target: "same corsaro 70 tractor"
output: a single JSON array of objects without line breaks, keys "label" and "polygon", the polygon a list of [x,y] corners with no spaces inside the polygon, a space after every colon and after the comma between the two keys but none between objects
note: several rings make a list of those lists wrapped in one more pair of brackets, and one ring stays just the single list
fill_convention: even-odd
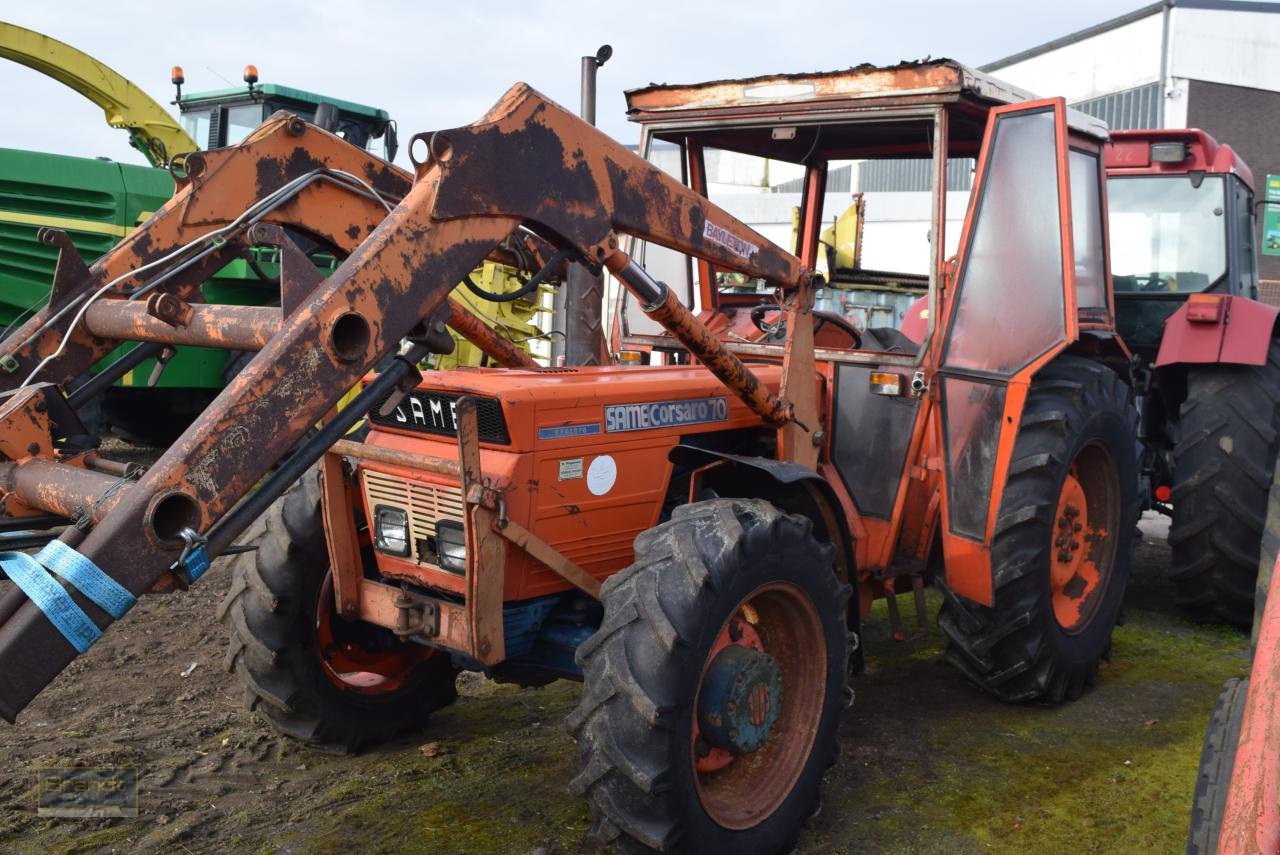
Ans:
[{"label": "same corsaro 70 tractor", "polygon": [[[187,156],[174,199],[89,269],[57,231],[44,239],[63,248],[51,303],[0,347],[0,487],[8,527],[69,524],[35,556],[6,555],[4,570],[17,585],[0,596],[0,714],[10,720],[140,595],[194,583],[215,555],[240,549],[223,615],[231,636],[229,660],[258,708],[286,734],[348,749],[414,726],[454,698],[460,668],[530,685],[565,676],[583,681],[581,703],[568,719],[583,761],[571,788],[590,800],[595,835],[621,850],[782,851],[815,808],[862,652],[859,623],[876,597],[935,581],[946,592],[939,621],[949,640],[948,658],[974,683],[1003,700],[1057,703],[1094,683],[1121,605],[1141,494],[1129,351],[1117,335],[1106,238],[1105,127],[1053,100],[1037,100],[947,60],[891,67],[633,91],[628,100],[645,138],[680,148],[683,184],[521,84],[477,123],[413,139],[414,181],[406,187],[384,162],[296,118],[279,113],[235,147]],[[931,177],[930,233],[905,247],[904,274],[930,301],[924,330],[856,326],[814,307],[825,183],[833,161],[914,159]],[[185,434],[142,475],[83,447],[64,386],[124,341],[209,345],[259,352]],[[649,351],[648,366],[539,368],[449,298],[450,290],[486,257],[524,267],[533,283],[568,260],[609,271],[626,289],[627,347]],[[712,148],[797,163],[805,175],[796,254],[784,251],[707,199],[706,155]],[[282,308],[203,303],[198,284],[249,246],[280,247]],[[424,354],[451,346],[449,324],[505,367],[420,374]],[[957,236],[943,190],[949,161],[977,157],[975,189]],[[884,275],[834,266],[828,279],[871,294],[886,287]],[[344,261],[324,280],[290,236],[323,245]],[[341,437],[368,412],[372,430],[359,442]],[[354,404],[334,410],[345,390],[364,380]]]}]

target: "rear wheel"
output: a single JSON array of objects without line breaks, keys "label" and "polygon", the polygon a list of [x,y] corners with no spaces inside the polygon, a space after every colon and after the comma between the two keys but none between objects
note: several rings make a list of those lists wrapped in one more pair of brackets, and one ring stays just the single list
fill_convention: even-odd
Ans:
[{"label": "rear wheel", "polygon": [[1093,361],[1064,355],[1039,372],[1032,382],[1017,435],[991,546],[995,604],[985,607],[946,590],[938,621],[949,641],[946,658],[979,687],[1007,701],[1037,701],[1052,704],[1077,697],[1096,681],[1099,660],[1107,653],[1128,577],[1130,555],[1139,506],[1135,452],[1136,418],[1127,389],[1115,373]]},{"label": "rear wheel", "polygon": [[1211,855],[1218,850],[1218,840],[1237,748],[1249,682],[1234,677],[1226,683],[1211,716],[1205,735],[1197,778],[1187,844],[1187,855]]},{"label": "rear wheel", "polygon": [[249,705],[286,735],[333,750],[350,751],[424,725],[429,713],[454,701],[456,671],[449,656],[432,648],[401,641],[388,631],[365,622],[343,620],[336,612],[320,507],[319,471],[312,468],[264,514],[242,541],[258,547],[235,558],[232,586],[218,614],[229,632],[227,667],[241,678]]},{"label": "rear wheel", "polygon": [[1188,397],[1181,410],[1179,440],[1174,449],[1173,510],[1169,541],[1172,550],[1171,569],[1178,605],[1193,619],[1206,622],[1222,622],[1248,629],[1254,614],[1254,589],[1269,491],[1280,445],[1280,344],[1271,343],[1266,366],[1219,366],[1192,370],[1188,379]]},{"label": "rear wheel", "polygon": [[594,818],[593,836],[621,851],[784,852],[793,847],[801,825],[817,808],[822,774],[835,760],[837,722],[846,704],[848,640],[844,611],[851,589],[835,578],[831,546],[819,544],[807,519],[788,515],[760,500],[714,500],[678,507],[669,521],[637,537],[635,563],[605,583],[603,625],[577,652],[585,677],[581,702],[567,722],[579,743],[583,768],[571,788],[588,798]]}]

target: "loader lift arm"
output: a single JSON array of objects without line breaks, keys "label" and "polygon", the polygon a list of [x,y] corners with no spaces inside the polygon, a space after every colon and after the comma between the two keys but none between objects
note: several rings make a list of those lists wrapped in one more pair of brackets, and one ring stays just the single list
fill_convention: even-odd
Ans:
[{"label": "loader lift arm", "polygon": [[[354,421],[383,397],[416,382],[415,358],[430,347],[427,324],[439,316],[456,282],[520,229],[592,263],[607,264],[652,307],[658,318],[767,423],[782,424],[792,417],[789,403],[773,396],[666,291],[617,250],[617,234],[630,234],[762,279],[789,293],[808,288],[810,273],[793,257],[720,209],[522,83],[517,85],[478,123],[414,139],[416,178],[404,197],[366,238],[374,206],[395,197],[401,182],[389,166],[362,173],[356,150],[291,117],[277,116],[236,148],[189,157],[182,189],[166,207],[87,271],[66,246],[52,303],[0,349],[0,364],[8,373],[0,400],[0,450],[17,483],[25,470],[54,467],[61,479],[42,474],[18,501],[41,514],[62,485],[102,487],[97,499],[64,489],[63,505],[78,501],[90,511],[61,538],[135,596],[203,571],[201,538],[212,556],[222,550]],[[285,308],[258,355],[140,480],[123,490],[54,448],[52,418],[65,383],[119,342],[83,329],[89,303],[136,314],[129,297],[155,297],[155,313],[180,325],[192,315],[206,271],[255,242],[273,239],[271,226],[285,226],[350,251],[340,268],[322,283],[306,265],[285,263],[281,274]],[[0,604],[0,715],[11,721],[78,653],[35,603],[11,592]],[[414,343],[410,357],[399,358],[240,505],[236,506],[348,389],[407,337]],[[236,307],[201,307],[208,330],[230,330],[239,317]],[[76,601],[100,628],[112,622],[106,613],[73,591]],[[166,309],[158,305],[166,293],[175,301]]]}]

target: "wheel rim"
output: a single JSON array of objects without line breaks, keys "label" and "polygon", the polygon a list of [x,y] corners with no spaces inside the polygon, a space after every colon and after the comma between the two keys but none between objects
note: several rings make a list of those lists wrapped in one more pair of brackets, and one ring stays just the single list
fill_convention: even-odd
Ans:
[{"label": "wheel rim", "polygon": [[1050,559],[1050,586],[1055,619],[1063,630],[1072,634],[1082,631],[1090,622],[1105,595],[1114,561],[1116,537],[1120,520],[1118,477],[1110,454],[1101,443],[1091,443],[1081,450],[1064,480],[1055,514]]},{"label": "wheel rim", "polygon": [[373,696],[390,694],[401,689],[417,666],[438,653],[432,648],[410,644],[399,644],[389,650],[369,650],[360,636],[369,629],[368,625],[341,620],[337,615],[331,573],[326,575],[317,603],[316,618],[316,652],[325,675],[334,686],[343,691]]},{"label": "wheel rim", "polygon": [[[821,620],[811,600],[799,587],[783,581],[761,586],[744,598],[725,620],[705,660],[695,701],[691,747],[696,789],[704,810],[722,827],[737,830],[753,827],[772,815],[792,791],[811,753],[823,709],[827,677],[827,654]],[[725,675],[744,675],[742,680],[728,680],[726,689]],[[729,737],[731,727],[739,732]]]}]

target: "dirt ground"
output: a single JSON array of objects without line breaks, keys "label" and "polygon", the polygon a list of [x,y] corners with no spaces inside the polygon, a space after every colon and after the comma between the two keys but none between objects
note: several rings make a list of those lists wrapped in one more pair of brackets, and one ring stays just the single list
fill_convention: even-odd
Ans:
[{"label": "dirt ground", "polygon": [[[244,709],[238,684],[223,668],[224,637],[213,613],[229,582],[223,561],[186,595],[147,598],[35,701],[14,728],[0,723],[0,850],[11,852],[280,852],[579,853],[595,851],[584,841],[589,822],[585,803],[566,794],[577,753],[562,723],[578,696],[576,683],[521,690],[470,677],[457,704],[437,714],[422,734],[354,758],[317,753],[278,736]],[[826,781],[823,811],[805,827],[799,852],[1170,852],[1182,850],[1203,725],[1224,680],[1247,671],[1247,639],[1238,633],[1184,623],[1165,605],[1163,523],[1148,518],[1122,626],[1097,690],[1060,709],[1001,705],[976,693],[942,662],[939,632],[897,643],[889,640],[883,603],[867,625],[868,672],[856,680],[857,701],[841,725],[843,757]],[[140,817],[114,820],[39,819],[35,814],[37,768],[64,765],[134,765],[141,771]]]}]

